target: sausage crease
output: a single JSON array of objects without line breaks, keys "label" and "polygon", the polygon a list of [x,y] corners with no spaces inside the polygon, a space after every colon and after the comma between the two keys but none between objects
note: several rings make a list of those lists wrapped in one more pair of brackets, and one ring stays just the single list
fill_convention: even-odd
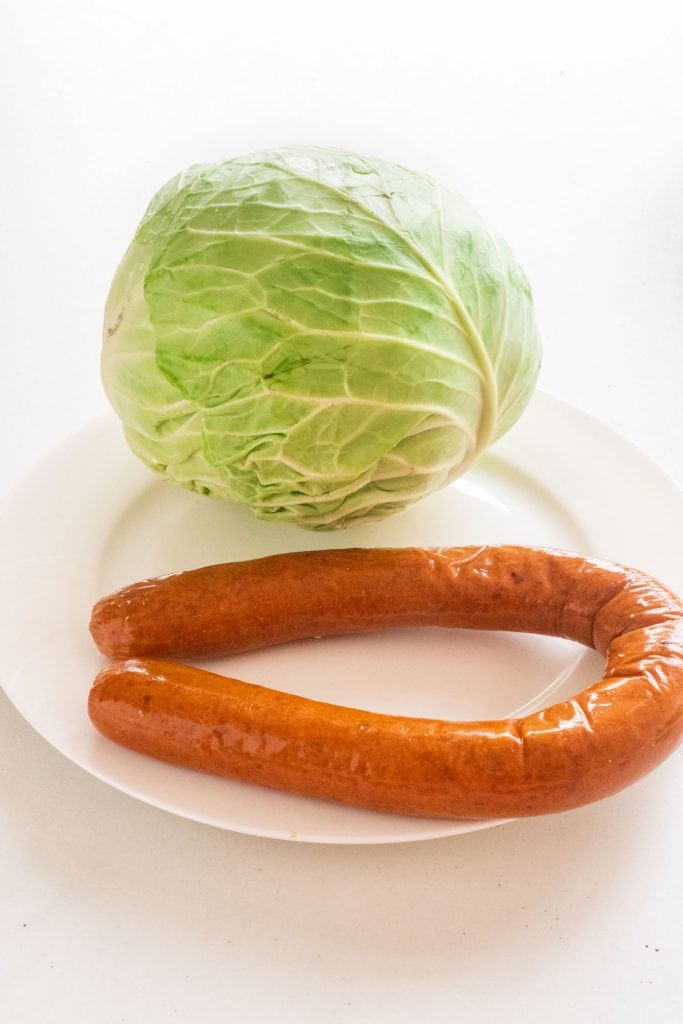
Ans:
[{"label": "sausage crease", "polygon": [[[612,795],[650,771],[676,748],[683,733],[683,604],[655,579],[633,569],[557,551],[533,548],[485,546],[431,549],[358,549],[295,553],[204,568],[135,584],[99,601],[93,611],[90,630],[101,652],[119,660],[99,673],[90,694],[89,713],[94,724],[110,740],[166,761],[297,793],[386,812],[450,819],[512,817],[563,811]],[[240,652],[307,637],[346,634],[415,626],[518,631],[567,638],[593,648],[607,657],[603,678],[574,697],[520,719],[454,722],[373,713],[294,696],[162,659],[204,657]]]}]

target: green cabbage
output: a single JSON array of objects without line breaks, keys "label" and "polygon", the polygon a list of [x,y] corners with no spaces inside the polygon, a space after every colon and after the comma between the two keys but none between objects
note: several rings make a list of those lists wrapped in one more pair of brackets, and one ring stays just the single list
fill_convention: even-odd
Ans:
[{"label": "green cabbage", "polygon": [[334,149],[302,147],[258,153],[216,164],[192,167],[168,183],[152,201],[116,274],[107,303],[102,364],[104,387],[133,451],[151,468],[193,490],[247,504],[259,517],[316,529],[334,529],[396,513],[462,474],[490,444],[515,422],[531,396],[539,370],[540,350],[528,280],[502,241],[456,193],[423,175],[388,162]]}]

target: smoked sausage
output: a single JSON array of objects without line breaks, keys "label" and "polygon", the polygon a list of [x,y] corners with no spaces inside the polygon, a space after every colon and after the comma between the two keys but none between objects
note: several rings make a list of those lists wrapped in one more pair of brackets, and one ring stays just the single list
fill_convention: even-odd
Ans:
[{"label": "smoked sausage", "polygon": [[[677,747],[683,733],[683,605],[668,588],[637,570],[568,553],[536,548],[486,546],[430,549],[358,549],[296,553],[199,569],[136,584],[98,602],[90,626],[100,651],[119,660],[98,674],[88,700],[94,726],[115,742],[166,761],[283,790],[380,811],[446,819],[514,817],[564,811],[614,794],[655,767]],[[161,659],[199,657],[243,651],[305,637],[345,634],[408,626],[434,626],[528,632],[570,638],[607,656],[603,678],[574,697],[522,718],[490,721],[455,722],[373,713],[306,699]]]}]

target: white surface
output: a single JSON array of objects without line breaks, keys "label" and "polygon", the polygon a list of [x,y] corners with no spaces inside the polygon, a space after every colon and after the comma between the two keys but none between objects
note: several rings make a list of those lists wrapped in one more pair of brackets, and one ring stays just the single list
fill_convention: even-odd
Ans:
[{"label": "white surface", "polygon": [[[92,681],[103,664],[86,630],[92,605],[99,597],[133,581],[222,561],[237,561],[305,547],[446,546],[511,542],[571,550],[642,567],[683,592],[683,554],[677,544],[683,513],[683,494],[656,465],[614,431],[572,407],[539,391],[521,421],[464,477],[401,516],[340,534],[308,535],[287,525],[260,522],[244,508],[204,499],[153,477],[129,452],[115,416],[100,417],[40,460],[0,509],[0,562],[15,585],[0,598],[0,646],[3,651],[3,684],[8,697],[40,734],[77,764],[129,794],[190,819],[253,835],[312,842],[379,843],[429,839],[491,827],[498,822],[442,822],[368,813],[170,767],[113,745],[94,732],[86,713],[86,697]],[[310,640],[202,663],[219,673],[315,699],[380,712],[456,720],[484,720],[522,714],[573,695],[601,677],[601,658],[577,644],[545,637],[503,633],[403,629],[383,634]],[[615,520],[611,496],[620,490],[623,476],[638,482],[637,491]],[[591,461],[557,460],[556,453],[591,448]],[[653,502],[660,510],[657,531],[640,529]],[[40,613],[36,615],[35,594],[41,593]]]},{"label": "white surface", "polygon": [[[148,199],[162,181],[186,164],[274,144],[312,140],[377,153],[449,179],[502,231],[532,278],[545,349],[542,385],[621,429],[682,481],[683,453],[680,382],[683,377],[683,236],[680,11],[674,4],[573,4],[562,17],[554,5],[503,4],[419,5],[419,10],[384,4],[305,5],[145,4],[15,5],[0,34],[3,113],[1,276],[3,385],[2,487],[8,489],[44,450],[106,408],[97,380],[100,313],[110,276]],[[4,1014],[11,1021],[92,1019],[104,1024],[181,1019],[209,1021],[529,1021],[672,1022],[681,1018],[681,755],[611,801],[572,813],[431,842],[383,847],[317,847],[234,835],[169,815],[116,792],[72,765],[33,732],[3,697],[0,709],[3,910],[0,976]],[[615,521],[640,484],[626,476],[614,504]],[[654,507],[642,529],[657,529],[660,510]]]}]

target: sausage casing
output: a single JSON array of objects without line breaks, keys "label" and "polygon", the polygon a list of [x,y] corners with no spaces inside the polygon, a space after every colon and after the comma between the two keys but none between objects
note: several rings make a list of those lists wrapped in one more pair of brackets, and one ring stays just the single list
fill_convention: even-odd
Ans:
[{"label": "sausage casing", "polygon": [[[111,740],[163,760],[280,789],[382,811],[441,818],[486,818],[523,816],[566,810],[614,794],[652,769],[675,749],[683,732],[683,605],[667,588],[637,570],[555,551],[516,546],[438,549],[385,549],[306,552],[205,568],[137,584],[100,601],[94,608],[91,629],[101,651],[121,660],[100,672],[90,693],[89,710],[94,725]],[[603,678],[574,697],[526,717],[495,721],[453,722],[373,713],[319,702],[209,673],[198,668],[157,659],[206,656],[247,650],[304,637],[361,632],[401,626],[438,626],[519,631],[565,637],[598,649],[607,659]]]}]

